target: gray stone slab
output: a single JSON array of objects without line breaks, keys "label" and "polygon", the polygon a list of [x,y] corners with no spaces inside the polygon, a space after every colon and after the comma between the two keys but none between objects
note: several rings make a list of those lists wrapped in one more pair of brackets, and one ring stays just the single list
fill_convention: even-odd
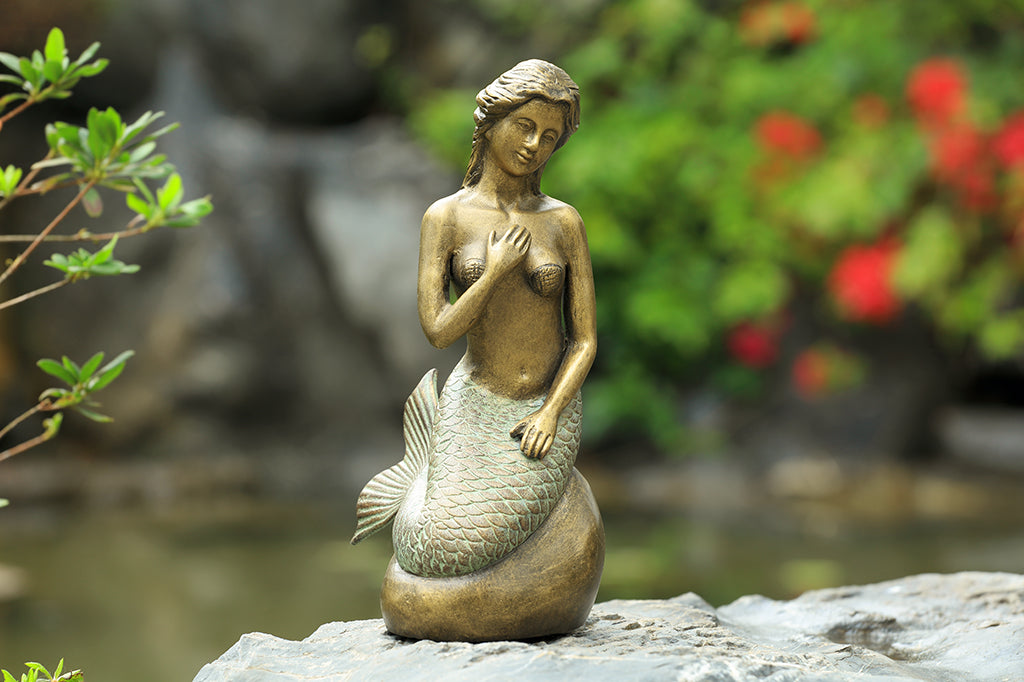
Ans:
[{"label": "gray stone slab", "polygon": [[952,575],[919,575],[878,584],[812,591],[787,602],[749,595],[717,610],[693,593],[666,600],[615,600],[596,605],[586,625],[570,635],[530,642],[446,643],[407,640],[387,634],[381,620],[328,623],[300,643],[262,634],[246,634],[222,657],[202,669],[193,682],[339,682],[345,680],[437,680],[484,682],[492,680],[676,680],[683,682],[1016,682],[1024,679],[1024,575],[1001,573],[961,573]]}]

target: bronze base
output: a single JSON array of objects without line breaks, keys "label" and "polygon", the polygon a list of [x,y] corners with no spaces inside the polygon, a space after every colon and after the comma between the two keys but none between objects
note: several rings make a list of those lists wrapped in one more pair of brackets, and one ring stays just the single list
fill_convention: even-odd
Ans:
[{"label": "bronze base", "polygon": [[604,561],[605,538],[600,514],[589,485],[581,474],[574,469],[563,496],[542,526],[511,554],[495,564],[467,575],[441,578],[424,578],[407,573],[392,559],[385,574],[381,596],[381,609],[386,627],[391,633],[417,639],[471,642],[526,639],[570,632],[584,623],[596,598]]}]

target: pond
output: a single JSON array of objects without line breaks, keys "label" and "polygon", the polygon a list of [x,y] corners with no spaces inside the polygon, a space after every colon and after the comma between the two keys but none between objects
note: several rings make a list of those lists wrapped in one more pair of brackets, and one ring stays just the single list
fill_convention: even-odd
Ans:
[{"label": "pond", "polygon": [[[10,577],[12,566],[24,584],[23,596],[0,603],[0,666],[14,672],[24,661],[35,660],[50,666],[63,656],[69,665],[83,669],[89,682],[179,682],[192,679],[202,665],[217,658],[245,632],[260,631],[299,640],[327,621],[378,618],[378,589],[391,549],[386,532],[354,548],[347,542],[352,526],[350,505],[220,500],[190,503],[163,510],[6,509],[0,517],[0,563]],[[967,523],[900,523],[846,528],[836,533],[812,531],[769,514],[736,520],[704,519],[681,513],[655,514],[614,511],[604,514],[609,545],[599,601],[617,598],[660,598],[694,590],[716,606],[751,592],[785,599],[806,588],[877,581],[914,573],[971,570],[1020,571],[1024,548],[1024,533],[1019,524]]]}]

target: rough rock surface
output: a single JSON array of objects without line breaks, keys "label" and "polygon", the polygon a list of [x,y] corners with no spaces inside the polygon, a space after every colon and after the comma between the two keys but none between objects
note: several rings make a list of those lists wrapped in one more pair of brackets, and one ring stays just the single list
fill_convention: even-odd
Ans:
[{"label": "rough rock surface", "polygon": [[926,680],[933,682],[1007,682],[1024,680],[1024,575],[1001,573],[961,573],[952,575],[925,574],[873,585],[817,590],[788,602],[750,595],[717,610],[693,593],[666,600],[615,600],[596,605],[586,625],[570,635],[530,642],[452,643],[407,640],[387,634],[381,620],[327,623],[300,643],[262,634],[247,634],[218,660],[204,667],[193,682],[274,682],[363,680],[508,680],[680,680],[690,682],[868,682]]}]

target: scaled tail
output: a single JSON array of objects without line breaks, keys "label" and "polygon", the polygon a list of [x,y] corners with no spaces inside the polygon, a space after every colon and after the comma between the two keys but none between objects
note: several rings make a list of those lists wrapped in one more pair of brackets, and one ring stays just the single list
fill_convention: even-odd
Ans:
[{"label": "scaled tail", "polygon": [[405,444],[405,454],[402,461],[377,475],[364,487],[358,498],[356,507],[357,529],[350,543],[355,544],[387,525],[398,511],[409,489],[422,469],[428,464],[431,448],[431,438],[436,421],[437,409],[437,369],[432,369],[426,373],[405,403],[403,422],[403,432]]}]

